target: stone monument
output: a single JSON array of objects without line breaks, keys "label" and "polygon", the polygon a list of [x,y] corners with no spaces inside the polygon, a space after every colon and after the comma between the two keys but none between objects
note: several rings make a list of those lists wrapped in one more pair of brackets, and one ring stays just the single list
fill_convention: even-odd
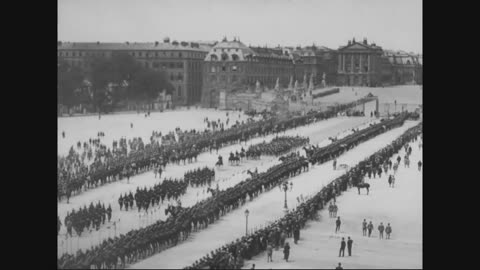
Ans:
[{"label": "stone monument", "polygon": [[260,83],[257,79],[256,83],[255,92],[261,92]]}]

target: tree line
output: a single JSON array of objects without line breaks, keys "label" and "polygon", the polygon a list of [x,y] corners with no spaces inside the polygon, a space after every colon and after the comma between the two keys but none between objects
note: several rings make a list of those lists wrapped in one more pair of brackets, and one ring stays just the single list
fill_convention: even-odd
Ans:
[{"label": "tree line", "polygon": [[159,94],[165,90],[167,94],[172,94],[174,87],[169,81],[166,72],[145,68],[130,55],[126,53],[114,53],[111,58],[92,57],[86,60],[89,67],[83,68],[78,66],[74,66],[63,60],[58,61],[57,74],[57,103],[66,106],[67,109],[80,104],[90,106],[97,111],[107,112],[111,110],[115,107],[124,104],[128,101],[147,102],[157,98]]}]

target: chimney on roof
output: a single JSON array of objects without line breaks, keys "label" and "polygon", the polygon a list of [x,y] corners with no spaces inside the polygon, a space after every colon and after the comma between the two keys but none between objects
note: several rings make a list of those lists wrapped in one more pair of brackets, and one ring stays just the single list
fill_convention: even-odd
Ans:
[{"label": "chimney on roof", "polygon": [[155,47],[159,45],[159,42],[157,41],[155,41]]},{"label": "chimney on roof", "polygon": [[129,42],[127,40],[126,44],[129,45]]},{"label": "chimney on roof", "polygon": [[225,35],[224,38],[223,37],[222,42],[227,42],[228,41]]},{"label": "chimney on roof", "polygon": [[233,40],[235,43],[237,40],[235,36]]},{"label": "chimney on roof", "polygon": [[352,39],[352,44],[356,43],[355,42],[355,38]]},{"label": "chimney on roof", "polygon": [[368,45],[367,40],[368,39],[364,38],[363,43],[364,45]]}]

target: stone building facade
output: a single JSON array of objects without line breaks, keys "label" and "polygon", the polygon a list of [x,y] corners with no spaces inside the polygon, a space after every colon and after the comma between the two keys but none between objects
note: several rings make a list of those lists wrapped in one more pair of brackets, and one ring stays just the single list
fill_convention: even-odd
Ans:
[{"label": "stone building facade", "polygon": [[298,54],[301,58],[304,66],[304,72],[301,74],[306,73],[309,79],[312,73],[315,86],[321,85],[324,72],[326,77],[326,85],[334,85],[336,82],[337,68],[337,64],[336,51],[323,46],[319,46],[311,45],[313,46],[302,47],[297,47],[294,52]]},{"label": "stone building facade", "polygon": [[386,64],[382,58],[383,51],[382,48],[373,43],[369,45],[365,38],[362,43],[356,42],[354,38],[352,41],[348,41],[348,45],[340,47],[337,52],[337,85],[360,86],[376,86],[381,84],[382,77],[385,70],[384,64]]},{"label": "stone building facade", "polygon": [[91,67],[91,63],[95,57],[110,57],[116,53],[127,53],[131,55],[144,67],[159,70],[165,71],[168,78],[175,90],[171,97],[175,105],[192,105],[200,102],[203,76],[203,65],[205,57],[211,47],[207,44],[202,44],[191,42],[171,42],[168,38],[162,43],[128,43],[82,43],[58,42],[57,47],[57,54],[58,60],[63,60],[71,65],[80,67],[88,72]]},{"label": "stone building facade", "polygon": [[280,87],[287,87],[289,82],[295,71],[292,57],[281,48],[272,48],[248,47],[239,40],[228,41],[226,38],[222,41],[215,45],[205,57],[202,97],[202,106],[207,107],[219,107],[220,101],[220,94],[227,95],[231,93],[247,91],[251,92],[259,88],[262,90],[274,88],[278,77]]},{"label": "stone building facade", "polygon": [[385,50],[383,56],[383,57],[388,59],[389,69],[391,69],[391,77],[384,81],[393,85],[406,84],[423,84],[423,76],[422,59],[421,55],[418,55],[413,53],[409,53],[402,51],[395,51]]}]

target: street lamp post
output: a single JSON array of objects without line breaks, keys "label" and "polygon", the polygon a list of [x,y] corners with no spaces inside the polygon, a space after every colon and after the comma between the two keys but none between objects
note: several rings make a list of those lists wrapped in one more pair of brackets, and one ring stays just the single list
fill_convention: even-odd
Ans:
[{"label": "street lamp post", "polygon": [[246,235],[248,235],[248,219],[249,211],[247,208],[245,212],[246,220]]},{"label": "street lamp post", "polygon": [[285,193],[284,207],[286,211],[287,209],[288,211],[287,200],[287,192],[289,188],[289,183],[290,185],[290,191],[291,191],[293,187],[293,183],[291,182],[285,181],[283,184],[283,189]]}]

